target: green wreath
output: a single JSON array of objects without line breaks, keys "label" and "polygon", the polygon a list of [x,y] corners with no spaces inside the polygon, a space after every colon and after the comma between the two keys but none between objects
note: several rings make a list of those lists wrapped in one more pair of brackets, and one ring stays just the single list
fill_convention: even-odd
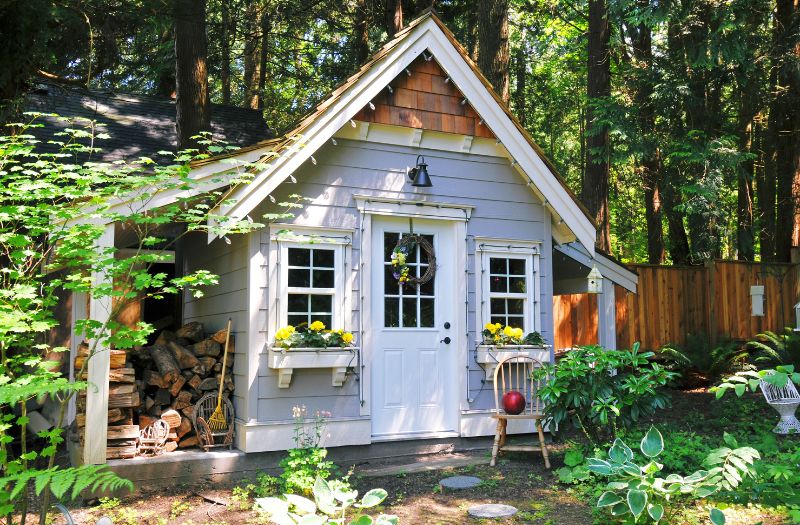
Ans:
[{"label": "green wreath", "polygon": [[[431,243],[421,235],[414,234],[410,234],[400,238],[391,255],[392,272],[394,277],[400,284],[421,285],[426,283],[432,280],[436,272],[436,259],[433,247]],[[418,247],[427,255],[428,261],[428,266],[424,274],[419,277],[410,275],[410,268],[407,264],[407,257]]]}]

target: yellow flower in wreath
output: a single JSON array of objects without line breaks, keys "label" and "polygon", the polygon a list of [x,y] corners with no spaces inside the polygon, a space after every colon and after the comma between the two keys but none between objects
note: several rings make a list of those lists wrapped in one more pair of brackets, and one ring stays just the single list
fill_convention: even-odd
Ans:
[{"label": "yellow flower in wreath", "polygon": [[317,332],[321,331],[325,329],[325,324],[320,321],[314,321],[309,325],[309,329],[313,331]]}]

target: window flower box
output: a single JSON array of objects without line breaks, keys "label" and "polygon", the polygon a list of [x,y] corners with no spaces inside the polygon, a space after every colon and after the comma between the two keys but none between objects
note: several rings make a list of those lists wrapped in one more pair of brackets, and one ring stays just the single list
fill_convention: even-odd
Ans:
[{"label": "window flower box", "polygon": [[477,347],[476,360],[485,369],[485,377],[487,381],[493,382],[496,365],[502,360],[511,357],[529,357],[544,363],[550,363],[550,350],[548,345],[492,345],[482,344]]},{"label": "window flower box", "polygon": [[279,388],[286,388],[290,386],[294,369],[332,368],[332,386],[341,387],[344,383],[348,368],[357,366],[358,347],[302,348],[296,348],[286,349],[278,347],[270,347],[268,354],[268,367],[279,370]]}]

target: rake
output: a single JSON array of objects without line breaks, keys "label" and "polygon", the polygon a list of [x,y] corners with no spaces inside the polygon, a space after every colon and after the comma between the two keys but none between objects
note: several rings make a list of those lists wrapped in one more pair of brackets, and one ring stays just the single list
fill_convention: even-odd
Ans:
[{"label": "rake", "polygon": [[228,424],[227,419],[222,409],[222,395],[224,386],[224,382],[226,370],[227,355],[229,344],[232,320],[229,318],[227,326],[225,344],[223,355],[222,373],[221,375],[217,400],[217,405],[213,413],[208,420],[208,426],[213,431],[218,431],[226,429]]}]

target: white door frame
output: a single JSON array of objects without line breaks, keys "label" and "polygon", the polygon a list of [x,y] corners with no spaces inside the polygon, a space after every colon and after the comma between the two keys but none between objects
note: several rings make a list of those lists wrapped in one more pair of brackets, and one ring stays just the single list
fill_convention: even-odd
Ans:
[{"label": "white door frame", "polygon": [[[423,219],[447,221],[452,223],[456,251],[455,258],[456,262],[454,315],[451,322],[453,343],[455,347],[455,363],[459,370],[455,389],[456,395],[447,408],[455,413],[456,433],[460,432],[461,424],[461,412],[467,402],[458,393],[465,391],[467,378],[468,337],[467,328],[467,274],[466,223],[470,219],[473,207],[446,203],[415,201],[368,196],[356,195],[355,199],[361,216],[361,223],[359,245],[360,258],[359,277],[362,352],[361,375],[363,398],[360,415],[365,416],[371,415],[371,400],[372,394],[371,377],[374,343],[373,338],[372,293],[367,293],[371,288],[372,264],[372,243],[377,242],[372,235],[372,218],[377,215],[397,217],[410,217]],[[463,267],[465,272],[460,276],[458,270]]]}]

